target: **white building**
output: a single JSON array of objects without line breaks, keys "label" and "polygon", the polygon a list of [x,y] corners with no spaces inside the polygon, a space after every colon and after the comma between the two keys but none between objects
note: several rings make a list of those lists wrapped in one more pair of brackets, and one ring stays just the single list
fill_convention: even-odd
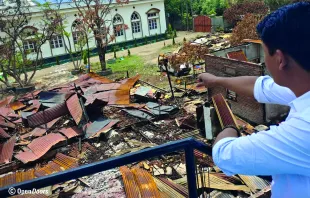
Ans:
[{"label": "white building", "polygon": [[[129,4],[120,5],[113,3],[111,12],[106,19],[114,24],[109,24],[106,26],[115,27],[124,24],[128,26],[128,29],[119,31],[115,33],[116,39],[112,43],[120,43],[146,37],[164,34],[166,31],[166,22],[164,0],[129,0]],[[65,55],[67,54],[64,45],[64,41],[69,46],[68,40],[61,37],[63,36],[59,35],[47,42],[41,47],[43,54],[43,58],[47,58]],[[67,24],[66,31],[68,32],[72,32],[71,37],[71,44],[73,49],[75,49],[74,42],[76,44],[78,32],[74,32],[74,28],[72,28],[77,18],[78,11],[75,7],[74,3],[61,3],[60,13],[65,15]],[[31,32],[31,29],[36,30],[42,15],[39,8],[29,0],[23,0],[31,6],[32,17],[27,27]],[[12,0],[0,0],[0,9],[6,6],[14,4]],[[89,43],[91,49],[96,47],[95,39],[91,36]],[[33,43],[30,42],[24,42],[24,47],[28,49],[33,48]]]}]

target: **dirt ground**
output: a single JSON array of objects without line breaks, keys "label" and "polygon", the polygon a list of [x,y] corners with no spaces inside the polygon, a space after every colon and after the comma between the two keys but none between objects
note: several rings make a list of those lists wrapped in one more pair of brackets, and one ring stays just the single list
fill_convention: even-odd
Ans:
[{"label": "dirt ground", "polygon": [[[65,83],[65,82],[75,80],[73,79],[77,77],[71,75],[69,71],[73,69],[73,63],[66,63],[62,65],[58,65],[47,68],[40,70],[38,70],[34,78],[34,83],[41,86],[53,86],[53,85]],[[130,49],[132,55],[138,55],[145,61],[145,65],[157,65],[157,59],[158,55],[165,44],[167,46],[172,44],[172,39],[162,41]],[[185,37],[187,41],[188,40],[192,39],[199,35],[203,35],[204,33],[187,32],[183,31],[177,33],[178,37],[174,40],[177,42],[182,42]],[[118,57],[123,56],[127,56],[127,50],[117,52]],[[94,63],[99,62],[99,58],[97,56],[91,58],[91,62]],[[106,59],[113,58],[113,53],[109,53],[106,55]]]}]

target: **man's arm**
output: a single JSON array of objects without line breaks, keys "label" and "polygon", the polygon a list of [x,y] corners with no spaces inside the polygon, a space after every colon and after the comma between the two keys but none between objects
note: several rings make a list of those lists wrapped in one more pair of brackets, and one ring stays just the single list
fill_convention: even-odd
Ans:
[{"label": "man's arm", "polygon": [[198,79],[199,83],[198,86],[205,86],[209,88],[218,86],[222,86],[239,94],[255,98],[258,102],[263,103],[275,104],[288,105],[292,100],[296,99],[295,94],[289,89],[285,87],[280,86],[275,83],[272,78],[268,76],[256,77],[252,76],[230,77],[218,77],[208,73],[204,73],[199,75]]},{"label": "man's arm", "polygon": [[238,137],[238,133],[235,129],[231,128],[227,128],[225,129],[221,132],[218,135],[214,143],[213,144],[213,148],[214,146],[214,145],[222,139],[226,138],[231,137],[237,138]]},{"label": "man's arm", "polygon": [[239,94],[244,95],[251,97],[254,97],[254,86],[256,81],[258,77],[252,76],[229,77],[218,77],[208,73],[204,73],[200,75],[199,75],[198,79],[199,81],[199,85],[197,86],[205,86],[210,88],[213,87],[219,86],[224,87]]},{"label": "man's arm", "polygon": [[[293,118],[288,121],[283,123],[278,126],[272,126],[269,131],[265,131],[239,138],[233,137],[227,137],[222,139],[218,136],[218,140],[213,147],[213,158],[214,162],[222,171],[228,175],[240,174],[251,175],[266,175],[289,174],[301,174],[310,176],[310,162],[308,140],[310,136],[309,133],[309,122],[298,118]],[[230,129],[226,129],[223,133],[229,133]]]}]

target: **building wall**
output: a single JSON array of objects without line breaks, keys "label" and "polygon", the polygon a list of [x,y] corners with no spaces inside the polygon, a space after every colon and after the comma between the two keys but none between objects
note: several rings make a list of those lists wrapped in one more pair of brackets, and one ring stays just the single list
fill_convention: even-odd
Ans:
[{"label": "building wall", "polygon": [[[122,17],[124,22],[129,28],[125,31],[123,36],[117,37],[113,43],[117,43],[134,40],[136,38],[140,38],[158,34],[164,34],[166,31],[166,21],[164,4],[164,0],[131,0],[129,4],[127,4],[120,6],[115,3],[111,12],[106,18],[106,25],[110,27],[111,31],[110,34],[113,34],[113,25],[111,21],[116,14],[118,14]],[[62,6],[61,13],[65,15],[67,24],[65,25],[67,26],[66,31],[71,32],[72,23],[74,22],[76,18],[74,15],[79,13],[76,8],[75,10],[74,5],[65,2]],[[43,58],[47,58],[67,54],[64,46],[63,47],[51,49],[50,42],[47,42],[42,46]],[[149,25],[147,16],[147,12],[152,9],[159,11],[159,17],[157,20],[157,29],[155,30],[149,31]],[[131,16],[135,10],[140,15],[141,21],[141,33],[132,34]],[[33,15],[29,25],[30,26],[38,27],[41,22],[41,15],[40,11],[36,6],[30,9],[33,13]],[[91,33],[89,41],[90,48],[96,48],[96,43]],[[72,49],[74,49],[73,39],[72,34],[69,39],[71,43]],[[67,38],[63,38],[63,39],[69,47],[69,44]],[[83,48],[86,49],[86,46]]]},{"label": "building wall", "polygon": [[227,57],[227,53],[235,51],[242,50],[245,54],[249,62],[251,62],[257,59],[259,59],[259,63],[264,63],[264,52],[262,47],[260,44],[250,43],[249,44],[245,44],[228,48],[222,50],[216,51],[212,53],[213,55],[226,58]]},{"label": "building wall", "polygon": [[[262,66],[252,63],[239,61],[216,56],[212,55],[206,55],[205,62],[206,60],[206,71],[217,76],[227,77],[238,76],[258,76],[262,75]],[[231,105],[232,111],[237,115],[249,121],[259,124],[264,123],[265,112],[264,111],[264,105],[259,103],[253,98],[238,94],[237,97],[237,101],[228,100]],[[208,93],[209,99],[214,95],[221,93],[225,98],[227,93],[226,89],[221,87],[217,87],[213,88],[210,88]]]}]

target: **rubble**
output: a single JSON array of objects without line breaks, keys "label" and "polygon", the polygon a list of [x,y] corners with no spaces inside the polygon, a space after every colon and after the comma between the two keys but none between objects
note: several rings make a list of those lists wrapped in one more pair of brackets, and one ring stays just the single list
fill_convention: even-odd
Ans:
[{"label": "rubble", "polygon": [[[0,162],[0,183],[4,186],[40,177],[109,158],[133,152],[183,138],[192,137],[211,146],[216,134],[213,130],[216,124],[212,119],[208,119],[208,123],[203,123],[205,129],[201,130],[197,109],[206,102],[202,92],[196,91],[173,100],[166,97],[166,93],[142,82],[138,82],[139,76],[115,82],[109,79],[91,73],[81,76],[74,81],[45,90],[28,93],[18,98],[10,96],[0,101],[0,149],[1,153]],[[186,168],[184,152],[176,152],[132,164],[125,167],[118,168],[52,186],[51,192],[56,196],[89,197],[138,197],[152,194],[155,198],[160,195],[182,197],[188,197],[186,185]],[[207,187],[208,183],[202,183],[209,179],[213,194],[218,195],[243,192],[247,195],[261,192],[270,184],[267,180],[257,177],[238,176],[232,177],[223,176],[220,169],[213,164],[212,157],[195,150],[197,167],[202,168],[198,177],[198,188]],[[210,108],[215,109],[214,114],[219,120],[217,132],[229,124],[239,127],[244,136],[267,128],[262,126],[255,127],[234,115],[223,96],[216,95],[208,100]],[[212,137],[206,138],[212,132]],[[149,186],[148,190],[142,187]]]}]

